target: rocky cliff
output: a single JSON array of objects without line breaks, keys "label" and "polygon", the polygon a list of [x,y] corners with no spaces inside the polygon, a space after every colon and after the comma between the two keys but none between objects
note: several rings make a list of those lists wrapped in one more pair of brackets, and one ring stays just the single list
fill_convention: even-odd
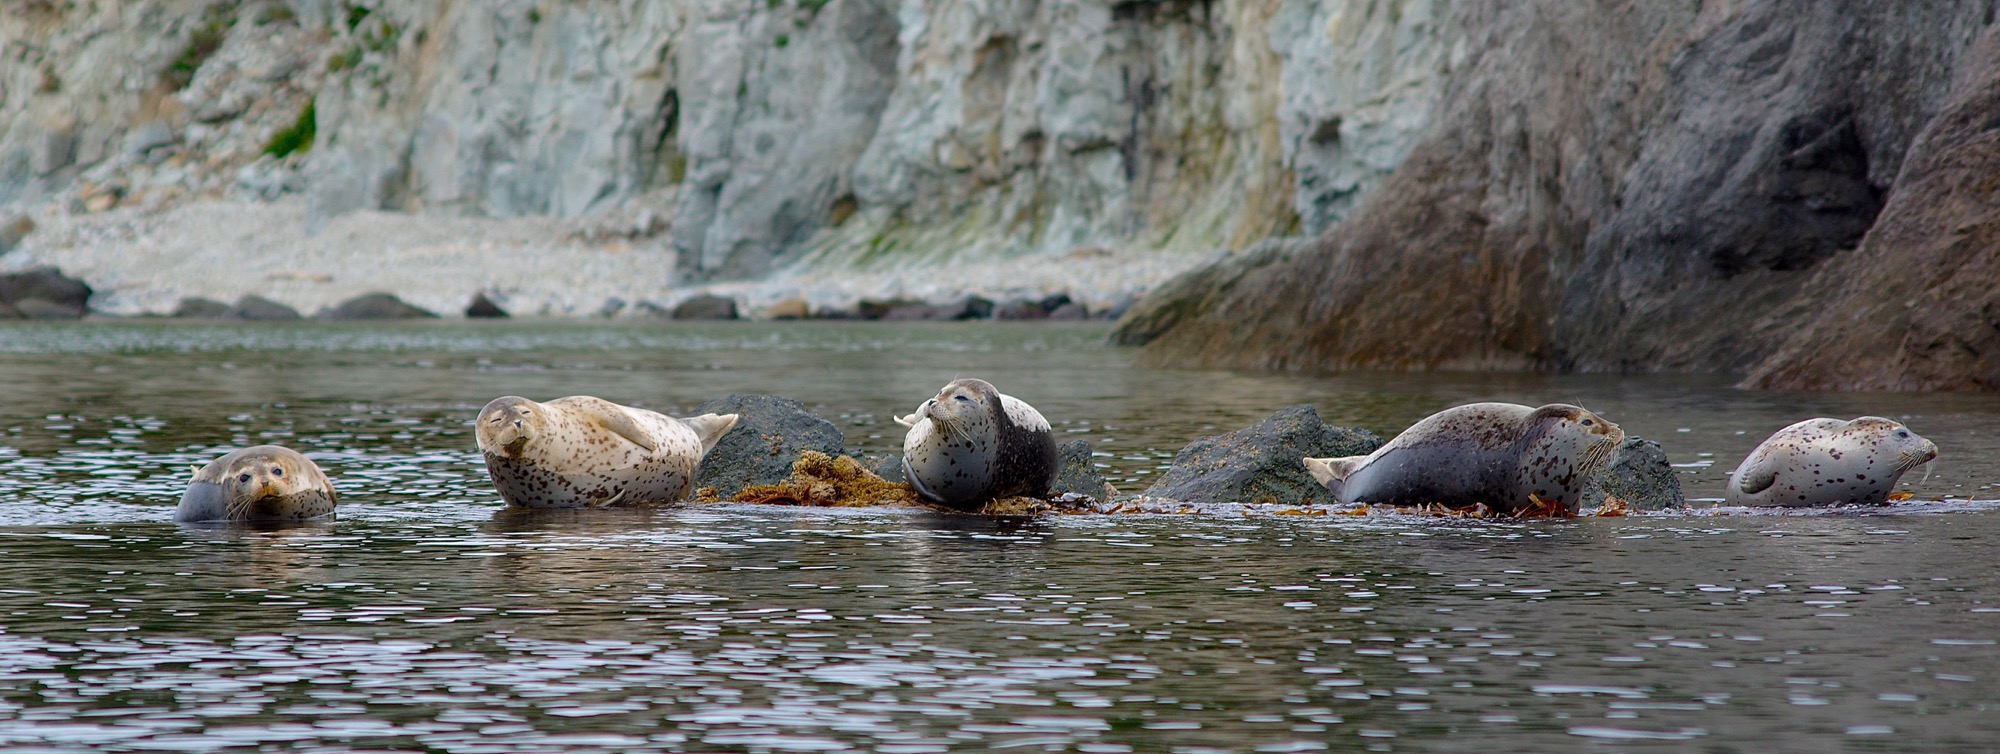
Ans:
[{"label": "rocky cliff", "polygon": [[1165,286],[1126,318],[1120,338],[1148,344],[1149,362],[1310,370],[1350,368],[1520,368],[1750,372],[1761,387],[1993,388],[2000,310],[1990,284],[2000,247],[1986,242],[1997,206],[1991,197],[1994,59],[1968,50],[1995,18],[1992,2],[1879,3],[1610,2],[1587,5],[1552,1],[1458,5],[1455,18],[1469,40],[1428,133],[1387,182],[1325,236],[1237,256]]}]

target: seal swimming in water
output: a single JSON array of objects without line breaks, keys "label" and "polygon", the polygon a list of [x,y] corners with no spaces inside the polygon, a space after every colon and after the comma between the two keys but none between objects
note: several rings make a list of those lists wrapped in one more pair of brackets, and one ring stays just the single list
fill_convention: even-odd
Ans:
[{"label": "seal swimming in water", "polygon": [[313,461],[291,449],[274,445],[260,445],[233,451],[195,469],[195,474],[174,513],[176,522],[227,521],[276,521],[312,519],[332,515],[336,504],[336,496],[328,479]]},{"label": "seal swimming in water", "polygon": [[737,414],[707,414],[682,420],[588,396],[572,396],[539,403],[515,395],[494,399],[483,408],[476,421],[476,439],[498,493],[509,505],[527,508],[570,508],[653,505],[674,502],[686,497],[699,461],[737,423]]},{"label": "seal swimming in water", "polygon": [[951,382],[909,416],[896,418],[896,422],[910,428],[905,438],[902,459],[905,475],[923,500],[959,509],[973,509],[993,499],[1017,496],[1046,497],[1060,470],[1060,459],[1050,423],[1029,404],[999,392],[992,384],[978,379],[961,379]]},{"label": "seal swimming in water", "polygon": [[1756,447],[1732,473],[1724,496],[1728,505],[1797,507],[1842,504],[1880,505],[1887,502],[1887,496],[1906,472],[1937,457],[1937,446],[1896,421],[1865,415],[1850,421],[1827,418],[1808,419],[1783,428]]},{"label": "seal swimming in water", "polygon": [[1532,504],[1531,498],[1576,510],[1586,480],[1625,438],[1622,429],[1585,409],[1565,403],[1534,407],[1505,403],[1475,403],[1450,408],[1423,419],[1368,455],[1333,458],[1303,458],[1307,470],[1342,502],[1399,505],[1439,504],[1456,507],[1484,504],[1498,513],[1515,513]]}]

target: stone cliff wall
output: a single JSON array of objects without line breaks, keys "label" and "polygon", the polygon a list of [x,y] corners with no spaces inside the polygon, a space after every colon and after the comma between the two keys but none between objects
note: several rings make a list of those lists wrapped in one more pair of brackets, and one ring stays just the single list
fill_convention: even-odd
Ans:
[{"label": "stone cliff wall", "polygon": [[[1974,242],[1996,207],[1971,195],[1995,166],[1970,122],[2000,114],[1984,96],[1994,66],[1964,52],[1993,19],[1993,3],[1614,2],[1588,6],[1554,1],[1463,5],[1457,11],[1470,39],[1430,132],[1383,187],[1322,238],[1232,259],[1164,288],[1129,315],[1120,338],[1150,344],[1144,358],[1155,363],[1321,370],[1356,367],[1750,371],[1763,386],[1864,387],[1992,386],[1989,356],[1997,306],[1970,281],[1993,268],[1997,246]],[[1916,359],[1950,367],[1884,370]],[[1955,71],[1959,92],[1947,107]]]}]

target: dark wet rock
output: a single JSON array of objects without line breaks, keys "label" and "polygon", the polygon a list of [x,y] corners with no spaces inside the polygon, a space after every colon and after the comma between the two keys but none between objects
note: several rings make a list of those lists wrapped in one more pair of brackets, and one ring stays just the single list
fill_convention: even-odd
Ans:
[{"label": "dark wet rock", "polygon": [[1622,499],[1634,510],[1657,510],[1684,507],[1685,500],[1678,478],[1659,443],[1629,436],[1613,453],[1602,468],[1587,481],[1578,505],[1578,511],[1602,506],[1608,496]]},{"label": "dark wet rock", "polygon": [[872,320],[880,320],[889,318],[891,313],[900,309],[917,310],[929,306],[923,302],[899,299],[884,300],[863,299],[857,303],[855,311],[859,319]]},{"label": "dark wet rock", "polygon": [[811,412],[799,401],[778,396],[733,394],[704,404],[693,410],[695,415],[710,413],[739,415],[738,423],[704,458],[695,476],[694,487],[714,487],[722,499],[728,499],[747,485],[776,484],[789,478],[795,461],[808,449],[836,457],[844,454],[845,442],[842,431],[831,422]]},{"label": "dark wet rock", "polygon": [[1298,505],[1331,504],[1337,502],[1326,488],[1312,479],[1300,460],[1304,457],[1333,457],[1369,454],[1383,442],[1370,431],[1326,425],[1311,405],[1301,405],[1284,408],[1250,427],[1223,435],[1200,438],[1178,452],[1170,469],[1151,487],[1144,492],[1144,496],[1196,503],[1243,503]]},{"label": "dark wet rock", "polygon": [[857,459],[873,473],[887,481],[900,484],[907,483],[907,479],[901,455],[896,453],[887,455],[865,455]]},{"label": "dark wet rock", "polygon": [[1050,490],[1051,498],[1069,494],[1086,496],[1100,504],[1108,502],[1115,493],[1115,489],[1096,468],[1093,462],[1091,445],[1083,440],[1075,440],[1059,446],[1061,470],[1055,483]]},{"label": "dark wet rock", "polygon": [[88,300],[93,292],[88,285],[79,280],[65,276],[56,267],[43,266],[0,276],[0,304],[5,304],[15,312],[15,316],[36,319],[80,319],[88,310]]},{"label": "dark wet rock", "polygon": [[210,299],[199,297],[185,297],[178,304],[170,316],[178,318],[203,319],[215,319],[222,318],[231,308],[228,304]]},{"label": "dark wet rock", "polygon": [[1041,299],[1038,303],[1041,309],[1045,312],[1052,313],[1065,306],[1075,303],[1072,298],[1066,293],[1056,293]]},{"label": "dark wet rock", "polygon": [[995,319],[1012,321],[1045,319],[1048,313],[1041,307],[1039,302],[1025,299],[1013,299],[997,307],[993,315]]},{"label": "dark wet rock", "polygon": [[227,311],[221,315],[223,319],[257,321],[281,321],[302,319],[302,315],[296,310],[288,306],[257,295],[244,295]]},{"label": "dark wet rock", "polygon": [[483,292],[476,294],[463,313],[469,318],[507,318],[511,315]]},{"label": "dark wet rock", "polygon": [[384,292],[373,292],[360,295],[316,314],[315,318],[333,320],[376,320],[438,318],[437,314],[409,304],[392,294]]},{"label": "dark wet rock", "polygon": [[1078,321],[1088,319],[1088,311],[1083,305],[1072,302],[1062,304],[1048,313],[1048,319],[1062,321]]},{"label": "dark wet rock", "polygon": [[675,306],[672,311],[672,318],[676,320],[734,320],[739,318],[738,308],[734,299],[710,294],[701,294],[688,299]]},{"label": "dark wet rock", "polygon": [[981,296],[969,296],[957,302],[933,307],[933,319],[958,321],[991,318],[995,306],[994,302]]}]

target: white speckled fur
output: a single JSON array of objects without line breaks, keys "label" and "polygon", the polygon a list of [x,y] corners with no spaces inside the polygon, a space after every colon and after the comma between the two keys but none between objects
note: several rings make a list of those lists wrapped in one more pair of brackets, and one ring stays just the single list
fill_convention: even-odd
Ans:
[{"label": "white speckled fur", "polygon": [[1850,421],[1827,418],[1807,419],[1781,429],[1754,449],[1731,475],[1724,499],[1729,505],[1797,507],[1842,504],[1882,504],[1906,471],[1936,457],[1936,446],[1899,423],[1887,418],[1863,416]]},{"label": "white speckled fur", "polygon": [[510,505],[531,508],[565,508],[650,505],[679,501],[688,494],[692,477],[703,455],[736,423],[736,415],[705,415],[684,420],[587,396],[572,396],[541,403],[509,395],[487,404],[476,423],[477,440],[499,493]]}]

